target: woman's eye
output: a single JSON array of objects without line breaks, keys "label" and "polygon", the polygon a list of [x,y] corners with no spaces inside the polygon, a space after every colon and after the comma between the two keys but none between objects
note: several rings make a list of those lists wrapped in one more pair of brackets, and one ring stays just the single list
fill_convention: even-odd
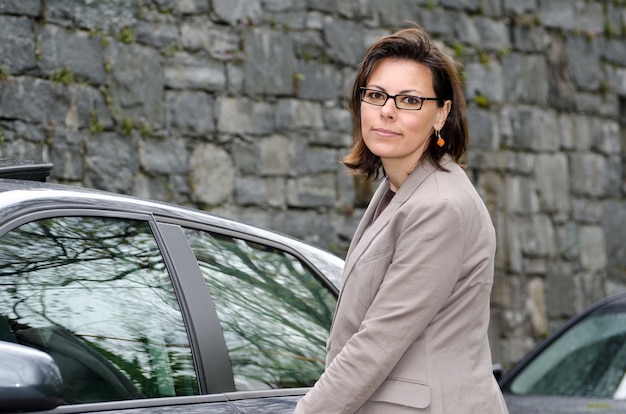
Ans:
[{"label": "woman's eye", "polygon": [[421,103],[421,99],[419,97],[411,96],[405,96],[403,100],[404,103],[408,105],[415,106],[419,105]]},{"label": "woman's eye", "polygon": [[378,92],[369,92],[369,98],[373,100],[380,100],[384,99],[384,95],[382,93]]}]

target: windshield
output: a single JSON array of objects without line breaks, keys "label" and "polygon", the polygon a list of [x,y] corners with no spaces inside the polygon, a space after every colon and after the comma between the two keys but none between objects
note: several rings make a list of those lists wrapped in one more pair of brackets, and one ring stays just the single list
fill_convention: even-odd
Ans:
[{"label": "windshield", "polygon": [[538,354],[531,362],[520,371],[510,384],[509,391],[514,394],[528,394],[603,397],[622,400],[626,399],[626,305],[613,303],[598,309],[579,321]]}]

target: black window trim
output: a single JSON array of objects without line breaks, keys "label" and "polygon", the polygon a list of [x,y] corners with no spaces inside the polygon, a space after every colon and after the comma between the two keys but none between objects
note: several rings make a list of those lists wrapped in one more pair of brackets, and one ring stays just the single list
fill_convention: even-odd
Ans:
[{"label": "black window trim", "polygon": [[215,332],[222,332],[216,309],[194,253],[181,226],[173,224],[155,222],[155,234],[159,238],[158,243],[163,246],[162,253],[171,272],[172,279],[190,336],[190,342],[193,352],[201,394],[211,394],[232,391],[236,390],[226,343],[224,336],[211,335]]}]

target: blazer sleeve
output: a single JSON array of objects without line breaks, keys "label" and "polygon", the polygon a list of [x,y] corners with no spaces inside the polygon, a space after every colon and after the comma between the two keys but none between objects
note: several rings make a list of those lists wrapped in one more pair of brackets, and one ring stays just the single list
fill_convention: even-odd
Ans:
[{"label": "blazer sleeve", "polygon": [[[460,276],[464,254],[463,215],[459,208],[450,200],[436,198],[413,204],[410,212],[396,211],[402,218],[386,227],[398,229],[389,236],[397,239],[392,260],[357,332],[346,343],[311,390],[298,404],[295,413],[351,414],[357,411],[372,395],[386,378],[406,351],[420,336],[446,302]],[[358,279],[358,273],[351,276]]]}]

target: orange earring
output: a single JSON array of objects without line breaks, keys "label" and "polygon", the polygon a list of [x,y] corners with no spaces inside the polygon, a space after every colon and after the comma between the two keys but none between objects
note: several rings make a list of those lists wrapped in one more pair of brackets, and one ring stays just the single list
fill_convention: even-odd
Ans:
[{"label": "orange earring", "polygon": [[436,143],[439,147],[443,147],[445,143],[445,140],[442,138],[440,130],[437,130],[436,133],[437,140]]}]

